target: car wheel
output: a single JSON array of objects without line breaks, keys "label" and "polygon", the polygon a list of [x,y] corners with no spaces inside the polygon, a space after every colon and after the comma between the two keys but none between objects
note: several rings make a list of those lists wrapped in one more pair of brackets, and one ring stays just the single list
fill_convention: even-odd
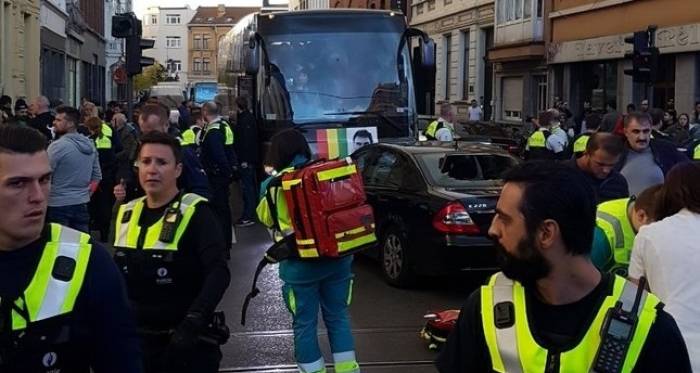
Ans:
[{"label": "car wheel", "polygon": [[382,246],[381,259],[383,274],[385,279],[390,285],[398,287],[405,287],[411,284],[415,278],[414,274],[410,266],[408,240],[405,231],[397,227],[390,227],[384,236]]}]

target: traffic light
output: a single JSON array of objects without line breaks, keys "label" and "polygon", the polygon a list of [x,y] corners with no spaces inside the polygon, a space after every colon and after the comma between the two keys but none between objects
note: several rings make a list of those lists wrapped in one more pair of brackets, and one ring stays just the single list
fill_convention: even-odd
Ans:
[{"label": "traffic light", "polygon": [[148,57],[144,57],[142,54],[143,50],[153,48],[156,40],[150,39],[141,39],[140,34],[137,36],[133,36],[126,39],[126,66],[127,74],[131,76],[141,73],[143,68],[154,64],[155,62],[154,58]]},{"label": "traffic light", "polygon": [[655,27],[651,27],[646,31],[635,32],[631,37],[624,38],[625,43],[632,44],[634,52],[625,54],[625,58],[632,58],[633,69],[625,69],[624,74],[633,76],[633,81],[639,83],[652,83],[656,81],[657,70],[659,51],[654,45],[654,41]]},{"label": "traffic light", "polygon": [[112,18],[112,36],[116,38],[126,38],[126,73],[131,76],[141,73],[143,67],[153,65],[156,61],[152,58],[142,56],[142,50],[154,48],[155,40],[147,39],[141,39],[142,33],[142,23],[138,19],[133,12],[116,14]]}]

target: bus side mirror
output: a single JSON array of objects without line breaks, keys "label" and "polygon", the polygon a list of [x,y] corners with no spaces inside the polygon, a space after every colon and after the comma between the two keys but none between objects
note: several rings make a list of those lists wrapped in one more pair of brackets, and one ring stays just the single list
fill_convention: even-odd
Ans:
[{"label": "bus side mirror", "polygon": [[260,65],[260,48],[256,39],[254,35],[251,35],[248,45],[249,50],[245,51],[245,68],[246,74],[251,75],[255,75],[258,73]]},{"label": "bus side mirror", "polygon": [[420,51],[421,55],[420,57],[421,67],[425,69],[430,69],[434,68],[435,64],[435,44],[433,40],[429,38],[419,38],[420,42]]}]

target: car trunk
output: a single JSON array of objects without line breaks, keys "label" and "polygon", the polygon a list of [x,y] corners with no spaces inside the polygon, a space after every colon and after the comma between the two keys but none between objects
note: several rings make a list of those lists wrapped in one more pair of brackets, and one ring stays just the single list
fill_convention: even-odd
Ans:
[{"label": "car trunk", "polygon": [[481,234],[486,235],[494,215],[497,202],[500,194],[501,188],[500,182],[490,183],[492,182],[482,182],[472,187],[448,188],[440,188],[435,190],[451,199],[460,201],[467,211],[474,222],[479,228]]}]

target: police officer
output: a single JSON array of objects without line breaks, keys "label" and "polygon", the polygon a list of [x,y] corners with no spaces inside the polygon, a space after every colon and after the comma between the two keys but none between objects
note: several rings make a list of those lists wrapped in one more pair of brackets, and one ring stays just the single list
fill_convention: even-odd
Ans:
[{"label": "police officer", "polygon": [[205,124],[202,115],[201,108],[197,107],[193,107],[190,114],[190,118],[193,122],[191,126],[181,133],[181,145],[184,147],[189,147],[196,148],[199,146],[201,130],[202,130]]},{"label": "police officer", "polygon": [[554,153],[547,147],[547,140],[551,135],[549,128],[553,117],[551,112],[545,111],[547,112],[541,112],[538,116],[537,121],[533,121],[536,127],[534,132],[529,137],[527,141],[524,155],[526,160],[540,160],[553,159]]},{"label": "police officer", "polygon": [[237,172],[238,164],[235,152],[233,147],[234,143],[233,133],[229,125],[220,115],[220,110],[216,102],[206,102],[202,108],[202,114],[207,124],[201,137],[200,148],[200,158],[205,171],[209,179],[212,195],[212,205],[219,217],[228,249],[231,248],[232,238],[232,221],[229,203],[229,188]]},{"label": "police officer", "polygon": [[[689,358],[683,338],[674,320],[655,296],[644,291],[640,293],[635,285],[621,277],[599,272],[589,258],[595,221],[596,205],[593,191],[581,174],[564,165],[552,162],[532,162],[517,166],[504,176],[504,184],[489,233],[496,240],[502,271],[492,276],[488,284],[475,291],[468,299],[437,363],[440,372],[591,372],[598,363],[605,364],[608,358],[619,358],[624,364],[623,372],[691,372]],[[603,347],[601,335],[611,342],[611,334],[622,338],[624,343]],[[635,318],[634,326],[622,323],[620,314]],[[617,318],[614,325],[610,320],[611,316]],[[615,326],[608,329],[606,320]],[[595,358],[601,352],[600,360]]]},{"label": "police officer", "polygon": [[193,193],[183,193],[178,189],[176,179],[182,171],[182,155],[178,141],[165,133],[153,132],[142,136],[138,154],[139,167],[138,171],[139,181],[146,195],[121,206],[117,215],[115,231],[115,260],[124,277],[143,341],[146,372],[217,372],[221,357],[220,340],[211,336],[216,334],[210,326],[215,310],[229,284],[230,276],[225,259],[225,247],[217,220],[205,198]]},{"label": "police officer", "polygon": [[117,167],[116,153],[122,150],[118,137],[114,138],[105,134],[105,128],[109,128],[111,134],[111,127],[107,126],[97,117],[92,117],[87,119],[85,125],[88,130],[97,150],[102,177],[97,189],[92,195],[88,206],[91,220],[91,230],[99,231],[101,241],[106,243],[108,236],[112,212],[112,208],[114,204],[113,190]]},{"label": "police officer", "polygon": [[656,209],[662,188],[662,183],[646,189],[637,196],[613,200],[599,204],[597,210],[596,225],[591,257],[594,264],[601,270],[617,274],[626,277],[635,236],[641,227],[656,221]]},{"label": "police officer", "polygon": [[46,138],[36,130],[17,126],[0,126],[0,210],[3,216],[0,226],[0,373],[46,373],[50,372],[99,373],[141,372],[141,353],[120,275],[105,248],[92,241],[88,235],[57,224],[49,224],[45,220],[51,173],[46,147]]},{"label": "police officer", "polygon": [[425,131],[425,135],[428,140],[447,141],[453,141],[455,133],[454,132],[454,128],[452,123],[453,117],[451,106],[448,104],[442,104],[440,110],[440,117],[429,124]]},{"label": "police officer", "polygon": [[588,142],[591,136],[598,131],[602,118],[599,114],[593,113],[585,116],[585,122],[586,130],[573,138],[571,144],[571,148],[570,153],[572,153],[575,158],[579,158],[585,153]]}]

